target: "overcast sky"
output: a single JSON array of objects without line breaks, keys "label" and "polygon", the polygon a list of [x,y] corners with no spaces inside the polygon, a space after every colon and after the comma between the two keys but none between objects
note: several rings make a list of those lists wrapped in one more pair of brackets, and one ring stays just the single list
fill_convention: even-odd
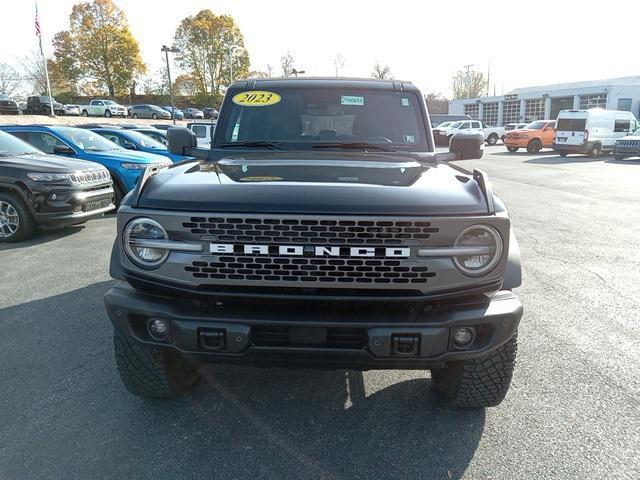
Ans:
[{"label": "overcast sky", "polygon": [[[504,1],[389,1],[323,0],[317,1],[291,0],[246,1],[232,0],[114,0],[126,13],[131,29],[141,46],[143,58],[152,74],[162,65],[161,44],[170,43],[180,19],[209,7],[216,13],[232,15],[243,33],[253,69],[266,71],[268,63],[280,74],[279,57],[289,49],[296,59],[296,68],[318,76],[335,74],[333,60],[338,52],[346,59],[342,76],[369,76],[376,60],[389,65],[394,78],[414,81],[425,92],[435,91],[450,94],[451,74],[469,63],[486,73],[491,63],[491,91],[495,87],[497,94],[519,87],[570,81],[590,80],[640,74],[640,63],[637,56],[640,2],[610,0],[597,6],[584,2],[538,0],[526,2]],[[0,62],[12,63],[38,46],[34,31],[34,2],[27,0],[2,0],[3,22],[0,31]],[[57,31],[67,28],[71,7],[78,0],[40,0],[38,4],[46,49],[51,54],[50,40]]]}]

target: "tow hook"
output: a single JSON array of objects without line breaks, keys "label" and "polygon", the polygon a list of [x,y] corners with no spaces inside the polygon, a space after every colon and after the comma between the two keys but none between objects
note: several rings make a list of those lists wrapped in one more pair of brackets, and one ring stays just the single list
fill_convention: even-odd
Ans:
[{"label": "tow hook", "polygon": [[413,356],[418,356],[419,350],[419,335],[392,335],[391,354],[393,356],[402,356],[406,357]]},{"label": "tow hook", "polygon": [[198,333],[198,341],[200,349],[210,351],[217,351],[224,350],[225,347],[226,333],[223,329],[200,329]]}]

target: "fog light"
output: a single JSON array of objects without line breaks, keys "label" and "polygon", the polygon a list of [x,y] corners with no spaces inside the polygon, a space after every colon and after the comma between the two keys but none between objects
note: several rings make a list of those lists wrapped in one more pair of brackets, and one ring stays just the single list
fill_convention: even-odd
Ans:
[{"label": "fog light", "polygon": [[152,319],[149,324],[149,331],[152,337],[157,340],[164,340],[168,337],[169,331],[169,325],[168,321],[160,319]]},{"label": "fog light", "polygon": [[461,328],[454,329],[452,337],[454,345],[459,348],[464,348],[470,345],[474,338],[474,328],[463,327]]}]

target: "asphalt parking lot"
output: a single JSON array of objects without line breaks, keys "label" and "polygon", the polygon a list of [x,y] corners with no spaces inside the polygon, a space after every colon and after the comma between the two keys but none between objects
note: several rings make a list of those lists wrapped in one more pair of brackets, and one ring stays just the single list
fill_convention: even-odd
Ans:
[{"label": "asphalt parking lot", "polygon": [[552,154],[507,154],[503,146],[488,147],[482,160],[465,162],[465,166],[486,169],[497,192],[508,205],[523,254],[524,284],[518,291],[526,310],[520,329],[518,362],[511,390],[501,406],[483,411],[445,410],[434,404],[428,372],[271,370],[224,366],[208,366],[205,380],[189,398],[172,402],[143,400],[130,395],[121,384],[113,360],[111,327],[101,300],[112,284],[106,269],[116,224],[113,216],[53,233],[41,234],[25,244],[0,246],[0,479],[197,478],[236,479],[250,478],[471,479],[640,478],[640,355],[638,321],[640,317],[640,161],[615,162],[612,158],[559,157]]}]

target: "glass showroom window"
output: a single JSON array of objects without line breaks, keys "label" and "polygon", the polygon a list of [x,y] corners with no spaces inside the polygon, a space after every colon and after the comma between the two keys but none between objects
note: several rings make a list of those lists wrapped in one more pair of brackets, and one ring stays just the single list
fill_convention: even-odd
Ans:
[{"label": "glass showroom window", "polygon": [[474,119],[478,119],[479,115],[479,104],[473,103],[475,104],[465,104],[464,107],[464,114],[469,116]]},{"label": "glass showroom window", "polygon": [[491,103],[487,103],[483,104],[483,119],[486,124],[490,126],[498,126],[498,102],[493,102]]},{"label": "glass showroom window", "polygon": [[525,100],[525,107],[524,122],[531,122],[533,121],[545,119],[545,103],[544,99],[534,99],[530,100]]},{"label": "glass showroom window", "polygon": [[607,94],[596,94],[592,95],[586,95],[580,96],[580,109],[602,108],[606,108],[607,98]]},{"label": "glass showroom window", "polygon": [[520,119],[520,100],[515,100],[513,101],[507,101],[503,102],[503,124],[514,123],[518,123]]}]

